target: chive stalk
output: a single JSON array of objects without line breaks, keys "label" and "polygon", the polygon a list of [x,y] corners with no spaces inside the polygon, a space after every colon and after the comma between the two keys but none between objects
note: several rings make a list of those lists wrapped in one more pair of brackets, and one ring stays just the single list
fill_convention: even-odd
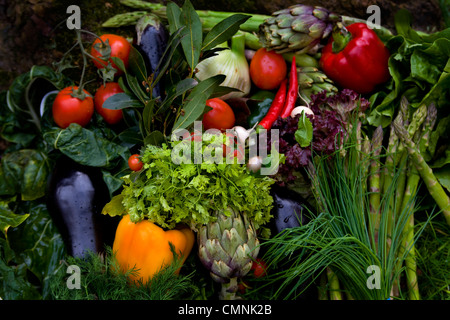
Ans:
[{"label": "chive stalk", "polygon": [[369,196],[370,208],[369,208],[371,224],[372,228],[371,228],[374,232],[373,236],[375,240],[375,245],[377,242],[378,232],[381,218],[379,211],[381,200],[380,172],[380,161],[379,157],[381,153],[383,137],[383,131],[382,126],[378,126],[373,135],[372,150],[372,159],[370,163],[369,190]]}]

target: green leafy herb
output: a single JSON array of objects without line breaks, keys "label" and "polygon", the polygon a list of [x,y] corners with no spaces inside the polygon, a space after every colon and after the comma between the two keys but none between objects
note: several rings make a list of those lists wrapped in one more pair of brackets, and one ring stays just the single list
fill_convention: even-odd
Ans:
[{"label": "green leafy herb", "polygon": [[301,118],[299,118],[298,124],[298,128],[295,132],[295,140],[299,143],[302,148],[308,147],[311,143],[313,136],[313,127],[311,121],[306,116],[304,112],[303,111]]},{"label": "green leafy herb", "polygon": [[[191,150],[191,142],[181,141],[171,143],[170,147],[164,143],[162,147],[148,145],[143,154],[144,170],[138,174],[124,177],[124,188],[121,195],[124,209],[122,213],[127,212],[133,221],[139,221],[146,218],[165,228],[173,228],[178,223],[184,223],[194,228],[200,224],[206,224],[214,219],[212,214],[216,211],[229,212],[230,207],[240,211],[245,211],[257,228],[268,222],[271,217],[270,213],[273,200],[269,193],[270,185],[274,182],[268,177],[255,177],[248,172],[245,165],[233,164],[227,164],[222,154],[222,143],[216,144],[218,149],[214,150],[214,139],[206,141],[208,137],[204,137],[200,151],[200,155],[220,153],[219,157],[223,162],[204,161],[200,163],[188,162],[175,163],[174,159],[178,152]],[[114,209],[112,215],[117,215],[121,209]]]},{"label": "green leafy herb", "polygon": [[[163,268],[157,273],[146,283],[130,283],[128,276],[137,271],[133,268],[124,273],[120,272],[120,268],[112,252],[111,248],[107,247],[105,257],[90,252],[85,259],[79,258],[68,257],[66,261],[62,261],[61,267],[50,280],[51,298],[55,300],[152,300],[187,299],[197,292],[197,287],[193,284],[192,279],[193,274],[184,275],[175,273],[182,265],[181,259],[174,252],[174,259],[173,263]],[[66,272],[68,265],[74,265],[80,268],[80,288],[69,289],[67,285],[68,277],[71,275]]]}]

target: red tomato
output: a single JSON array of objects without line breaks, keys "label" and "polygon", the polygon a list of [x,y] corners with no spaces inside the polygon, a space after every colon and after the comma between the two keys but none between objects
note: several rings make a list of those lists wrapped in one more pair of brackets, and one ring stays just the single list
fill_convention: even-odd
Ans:
[{"label": "red tomato", "polygon": [[105,86],[101,85],[97,90],[94,97],[94,103],[95,109],[104,119],[108,124],[115,124],[119,122],[123,118],[123,114],[121,109],[117,110],[103,108],[103,103],[110,97],[114,95],[123,91],[117,82],[109,82],[105,84]]},{"label": "red tomato", "polygon": [[56,124],[61,128],[67,128],[72,123],[76,123],[83,127],[87,125],[91,119],[94,111],[94,105],[93,100],[89,93],[85,90],[82,90],[86,96],[83,100],[72,96],[79,88],[76,86],[71,86],[65,88],[58,93],[53,103],[52,110],[53,118]]},{"label": "red tomato", "polygon": [[206,101],[206,105],[213,109],[204,114],[202,122],[205,130],[212,129],[217,129],[223,131],[227,129],[231,129],[234,125],[235,121],[235,116],[233,111],[229,105],[221,99],[217,98],[213,98]]},{"label": "red tomato", "polygon": [[[115,57],[120,58],[123,62],[126,69],[128,66],[128,60],[131,47],[130,43],[123,37],[118,35],[112,34],[105,34],[100,36],[101,40],[106,43],[106,40],[111,48],[111,57]],[[102,53],[101,53],[94,48],[94,45],[101,44],[100,39],[96,38],[92,45],[90,54],[97,59],[92,59],[95,66],[100,69],[105,67],[108,62],[101,60]],[[110,61],[112,65],[117,71],[115,75],[119,75],[123,73],[113,62],[111,58]]]},{"label": "red tomato", "polygon": [[256,261],[253,262],[251,270],[253,271],[253,274],[255,278],[260,278],[266,275],[267,273],[267,266],[265,262],[259,258],[257,258]]},{"label": "red tomato", "polygon": [[254,84],[259,88],[263,90],[272,90],[278,88],[283,80],[286,78],[287,72],[287,66],[286,62],[281,54],[279,54],[274,51],[268,51],[264,48],[259,48],[256,52],[250,63],[250,76]]},{"label": "red tomato", "polygon": [[136,171],[138,171],[142,169],[143,165],[144,164],[140,161],[139,154],[134,154],[130,156],[128,160],[128,164],[131,170]]}]

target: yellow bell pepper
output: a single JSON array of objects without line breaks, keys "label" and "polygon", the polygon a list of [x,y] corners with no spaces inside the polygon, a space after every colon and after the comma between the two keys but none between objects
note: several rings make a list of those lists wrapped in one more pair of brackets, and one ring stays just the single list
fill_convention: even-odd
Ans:
[{"label": "yellow bell pepper", "polygon": [[182,261],[184,262],[192,249],[195,239],[194,233],[187,227],[176,229],[166,231],[152,222],[145,220],[135,223],[131,221],[129,215],[125,215],[121,220],[117,228],[113,246],[113,250],[121,270],[124,272],[134,267],[138,271],[138,275],[130,275],[131,280],[135,281],[141,279],[144,283],[148,280],[163,267],[172,263],[173,259],[173,254],[170,248],[169,242],[173,244],[176,252],[181,255]]}]

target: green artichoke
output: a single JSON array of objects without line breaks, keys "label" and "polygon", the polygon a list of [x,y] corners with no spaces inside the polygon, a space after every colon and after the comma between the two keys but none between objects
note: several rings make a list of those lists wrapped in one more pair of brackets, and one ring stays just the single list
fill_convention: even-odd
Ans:
[{"label": "green artichoke", "polygon": [[263,46],[270,50],[274,50],[279,53],[285,53],[290,52],[314,54],[318,51],[321,40],[326,38],[331,34],[334,24],[343,18],[339,15],[331,12],[321,7],[298,4],[285,9],[274,12],[271,17],[267,19],[260,25],[259,38]]},{"label": "green artichoke", "polygon": [[204,266],[208,269],[213,280],[222,284],[222,290],[219,297],[224,300],[230,300],[235,299],[235,294],[238,288],[236,279],[244,277],[250,271],[253,261],[257,256],[259,252],[259,243],[254,226],[248,219],[246,214],[232,210],[230,215],[220,212],[216,213],[217,220],[201,227],[198,232],[199,257]]},{"label": "green artichoke", "polygon": [[305,67],[300,69],[298,73],[299,93],[302,99],[308,103],[311,102],[311,98],[310,98],[312,94],[317,94],[325,90],[328,93],[337,93],[338,89],[334,85],[333,81],[330,79],[322,72],[318,69],[314,67]]}]

